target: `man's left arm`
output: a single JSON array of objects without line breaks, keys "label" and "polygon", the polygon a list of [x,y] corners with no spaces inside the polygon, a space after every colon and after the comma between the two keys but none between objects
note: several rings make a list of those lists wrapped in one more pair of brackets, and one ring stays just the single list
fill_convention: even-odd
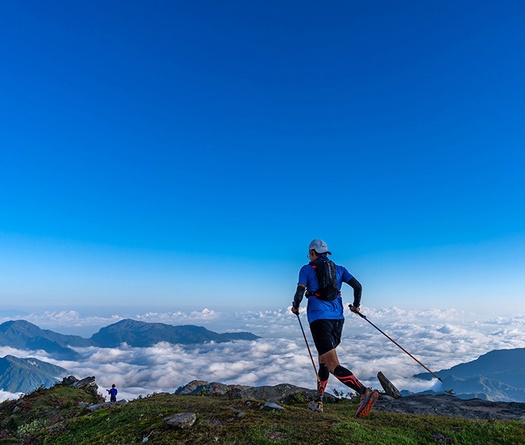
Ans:
[{"label": "man's left arm", "polygon": [[352,287],[353,289],[354,298],[352,306],[354,311],[359,311],[361,301],[362,293],[362,286],[357,279],[350,274],[346,268],[343,268],[343,281]]},{"label": "man's left arm", "polygon": [[359,282],[355,277],[353,277],[346,283],[348,284],[353,288],[354,294],[354,300],[352,305],[358,313],[360,307],[362,292],[362,286]]}]

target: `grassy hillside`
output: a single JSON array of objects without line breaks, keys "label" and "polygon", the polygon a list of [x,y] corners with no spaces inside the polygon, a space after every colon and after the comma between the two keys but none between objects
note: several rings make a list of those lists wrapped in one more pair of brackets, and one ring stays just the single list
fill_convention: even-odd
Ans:
[{"label": "grassy hillside", "polygon": [[[346,399],[325,406],[325,413],[313,413],[306,409],[305,401],[297,400],[284,406],[285,411],[269,411],[260,409],[264,402],[237,400],[219,397],[157,394],[121,405],[110,406],[91,412],[84,406],[79,406],[79,402],[100,403],[100,399],[88,392],[60,385],[47,390],[41,389],[19,400],[3,402],[0,406],[0,444],[92,445],[103,444],[234,444],[238,445],[295,444],[329,444],[333,445],[384,444],[506,444],[513,445],[525,443],[525,423],[517,421],[476,421],[439,417],[408,415],[376,411],[362,419],[355,418],[356,403]],[[198,415],[195,424],[188,430],[173,429],[163,421],[166,416],[190,411]]]}]

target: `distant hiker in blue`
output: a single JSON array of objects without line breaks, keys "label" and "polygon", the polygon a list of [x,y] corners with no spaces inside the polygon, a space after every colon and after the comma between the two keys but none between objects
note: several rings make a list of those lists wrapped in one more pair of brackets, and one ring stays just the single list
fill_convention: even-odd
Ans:
[{"label": "distant hiker in blue", "polygon": [[357,313],[360,309],[362,286],[343,266],[336,265],[326,256],[331,254],[326,243],[319,239],[314,239],[309,246],[309,252],[307,256],[310,262],[301,268],[297,287],[291,311],[298,316],[300,304],[305,294],[308,300],[307,307],[307,316],[311,332],[318,354],[319,369],[318,374],[318,397],[308,405],[311,410],[322,412],[323,408],[322,402],[325,389],[327,385],[330,373],[343,383],[361,395],[361,401],[356,413],[356,417],[363,417],[368,414],[379,397],[379,393],[371,388],[367,388],[354,376],[352,372],[340,364],[335,348],[340,344],[344,320],[342,299],[340,290],[344,281],[353,288],[354,298],[350,310]]},{"label": "distant hiker in blue", "polygon": [[116,398],[118,391],[115,386],[115,384],[113,384],[111,388],[112,389],[107,389],[108,394],[109,392],[110,398],[110,402],[115,402],[117,401]]}]

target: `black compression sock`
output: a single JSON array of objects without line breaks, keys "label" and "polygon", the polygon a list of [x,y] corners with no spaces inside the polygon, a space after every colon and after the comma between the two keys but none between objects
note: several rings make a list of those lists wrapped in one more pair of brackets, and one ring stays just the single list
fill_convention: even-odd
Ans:
[{"label": "black compression sock", "polygon": [[319,371],[318,374],[321,381],[325,381],[329,379],[329,370],[327,366],[323,363],[321,363],[319,367]]},{"label": "black compression sock", "polygon": [[323,396],[328,382],[329,376],[330,375],[328,367],[323,363],[322,362],[319,366],[318,377],[319,377],[318,388],[318,396],[321,397]]},{"label": "black compression sock", "polygon": [[338,379],[344,384],[360,394],[366,389],[353,374],[350,370],[347,369],[340,365],[338,365],[334,370],[333,375]]}]

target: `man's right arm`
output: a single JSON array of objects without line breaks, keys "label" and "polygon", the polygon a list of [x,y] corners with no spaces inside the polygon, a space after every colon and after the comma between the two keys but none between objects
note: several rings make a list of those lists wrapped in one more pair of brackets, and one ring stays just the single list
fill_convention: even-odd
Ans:
[{"label": "man's right arm", "polygon": [[304,296],[306,288],[304,284],[298,284],[292,305],[292,309],[291,309],[294,314],[298,314],[299,312],[299,307],[302,300]]}]

